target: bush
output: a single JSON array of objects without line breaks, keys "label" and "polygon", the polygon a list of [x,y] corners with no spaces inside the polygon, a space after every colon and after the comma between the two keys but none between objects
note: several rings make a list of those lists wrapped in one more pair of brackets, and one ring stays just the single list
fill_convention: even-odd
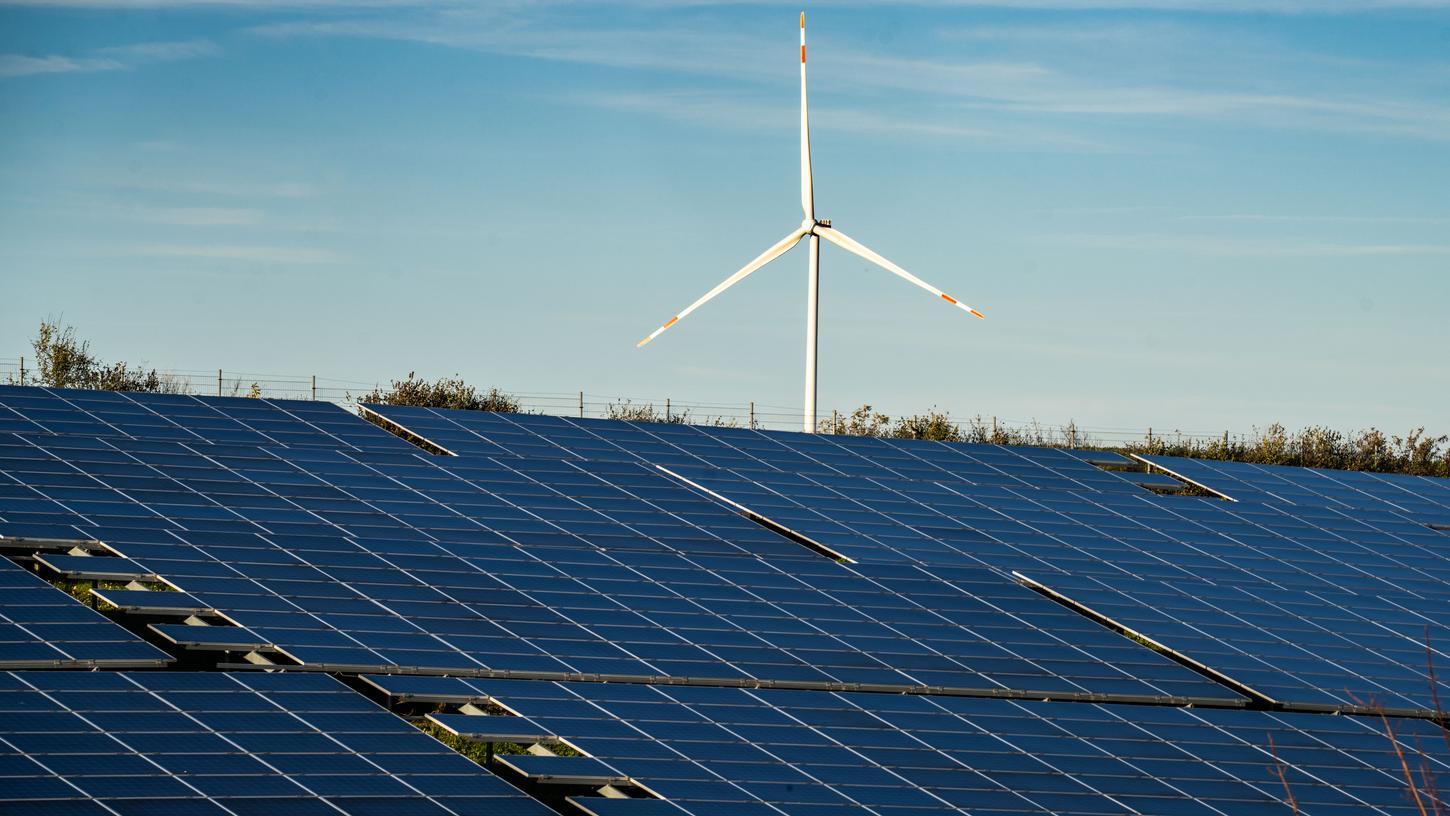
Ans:
[{"label": "bush", "polygon": [[865,404],[847,416],[835,413],[819,427],[819,433],[1038,447],[1067,447],[1106,450],[1126,454],[1169,456],[1263,464],[1450,477],[1450,437],[1428,435],[1424,428],[1415,428],[1404,436],[1390,436],[1374,428],[1350,434],[1314,425],[1293,433],[1277,422],[1244,438],[1199,439],[1155,436],[1150,432],[1143,440],[1114,445],[1097,444],[1071,423],[1058,429],[1033,423],[1025,427],[1007,427],[977,415],[958,424],[938,409],[894,420]]},{"label": "bush", "polygon": [[405,379],[392,381],[387,391],[376,387],[372,392],[357,397],[357,401],[392,405],[487,411],[505,413],[519,413],[522,405],[518,399],[495,388],[482,392],[457,377],[440,379],[432,381],[416,377],[415,372],[409,372]]},{"label": "bush", "polygon": [[652,403],[636,404],[627,399],[612,402],[606,407],[605,418],[632,422],[676,424],[690,424],[689,409],[677,412],[672,410],[662,411],[656,409]]},{"label": "bush", "polygon": [[871,405],[865,403],[848,416],[844,416],[834,411],[831,418],[818,426],[818,433],[838,435],[881,437],[889,435],[891,419],[887,415],[874,411]]},{"label": "bush", "polygon": [[157,393],[185,393],[189,391],[186,383],[154,369],[132,368],[126,362],[106,363],[90,351],[90,342],[78,338],[74,327],[51,320],[41,321],[36,337],[32,341],[35,358],[35,384],[57,388],[74,388]]}]

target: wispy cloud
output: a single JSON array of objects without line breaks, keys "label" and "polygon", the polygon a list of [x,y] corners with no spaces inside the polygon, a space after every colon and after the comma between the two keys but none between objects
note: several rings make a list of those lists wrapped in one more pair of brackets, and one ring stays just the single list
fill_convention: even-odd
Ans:
[{"label": "wispy cloud", "polygon": [[120,254],[148,257],[241,261],[267,263],[308,265],[313,264],[334,264],[344,262],[347,258],[332,250],[313,248],[242,245],[186,244],[148,244],[121,249]]},{"label": "wispy cloud", "polygon": [[[987,126],[944,121],[920,121],[861,108],[816,105],[812,111],[813,124],[836,132],[876,134],[944,141],[960,144],[987,145],[1002,149],[1038,149],[1044,146],[1067,150],[1090,151],[1105,149],[1100,143],[1061,132],[1003,123]],[[772,130],[793,131],[797,126],[797,109],[786,102],[772,104],[732,93],[659,92],[579,95],[572,100],[578,104],[605,109],[628,111],[698,125],[735,130]]]},{"label": "wispy cloud", "polygon": [[175,207],[171,208],[132,208],[125,213],[136,220],[152,223],[180,226],[244,226],[260,224],[264,218],[261,210],[239,208],[193,207]]},{"label": "wispy cloud", "polygon": [[1329,241],[1281,240],[1251,240],[1234,237],[1224,238],[1193,235],[1154,234],[1088,235],[1074,234],[1051,236],[1044,239],[1056,243],[1085,248],[1118,251],[1141,251],[1241,257],[1348,257],[1450,255],[1450,244],[1418,243],[1354,243]]},{"label": "wispy cloud", "polygon": [[222,52],[220,48],[215,42],[204,39],[192,39],[180,41],[161,41],[145,42],[97,49],[96,53],[116,59],[126,64],[175,61],[214,56]]},{"label": "wispy cloud", "polygon": [[1290,214],[1238,213],[1226,213],[1222,214],[1190,214],[1175,216],[1176,220],[1194,222],[1284,223],[1361,224],[1450,225],[1450,216],[1382,216]]},{"label": "wispy cloud", "polygon": [[81,73],[128,70],[147,64],[186,60],[216,55],[221,51],[216,44],[208,40],[197,40],[146,42],[96,49],[80,56],[49,55],[37,56],[18,54],[0,54],[0,78],[45,74]]},{"label": "wispy cloud", "polygon": [[200,195],[233,198],[263,198],[296,199],[313,197],[319,194],[318,188],[311,183],[299,181],[247,181],[199,177],[180,177],[173,175],[148,175],[120,178],[101,182],[101,186],[140,191]]},{"label": "wispy cloud", "polygon": [[[1450,0],[903,0],[902,5],[931,8],[993,8],[1067,10],[1133,10],[1184,11],[1206,13],[1251,13],[1332,15],[1389,10],[1430,10],[1450,8]],[[427,0],[0,0],[0,5],[133,9],[245,7],[251,9],[365,9],[427,4]],[[610,0],[608,5],[655,9],[721,5],[720,0]],[[600,0],[515,0],[509,5],[585,7],[606,5]],[[738,5],[774,5],[773,0],[733,0]],[[878,5],[880,0],[846,0],[838,5]],[[454,0],[443,5],[464,5],[458,0]]]},{"label": "wispy cloud", "polygon": [[120,70],[127,67],[117,59],[103,58],[76,58],[53,55],[38,57],[16,54],[0,54],[0,77],[14,77],[44,74],[71,73]]},{"label": "wispy cloud", "polygon": [[[1258,68],[1311,59],[1340,63],[1338,58],[1284,53],[1279,43],[1257,41],[1247,45],[1228,32],[1185,32],[1183,27],[1118,25],[1093,28],[988,29],[982,36],[1030,37],[1033,33],[1074,39],[1073,49],[1034,46],[992,59],[953,59],[949,56],[905,57],[841,43],[823,44],[817,63],[837,87],[857,88],[856,93],[922,93],[953,102],[963,110],[1100,122],[1148,118],[1194,120],[1243,127],[1348,132],[1437,141],[1450,140],[1450,108],[1439,94],[1417,94],[1402,75],[1404,66],[1358,65],[1355,71],[1325,72],[1356,77],[1333,86]],[[582,28],[558,15],[511,13],[508,7],[453,9],[398,15],[301,20],[249,29],[253,34],[270,37],[349,37],[390,39],[548,60],[778,84],[790,82],[790,73],[779,70],[778,48],[755,37],[689,27],[637,28]],[[1175,44],[1191,39],[1190,54],[1176,54],[1165,63],[1160,43],[1166,28]],[[1450,7],[1449,0],[1417,7]],[[1105,42],[1113,46],[1108,59],[1101,53]],[[1135,42],[1139,57],[1124,57]]]}]

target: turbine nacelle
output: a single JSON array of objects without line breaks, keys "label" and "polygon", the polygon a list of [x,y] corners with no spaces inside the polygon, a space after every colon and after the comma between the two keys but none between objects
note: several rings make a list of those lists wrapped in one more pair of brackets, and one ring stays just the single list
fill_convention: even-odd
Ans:
[{"label": "turbine nacelle", "polygon": [[816,227],[831,228],[831,221],[828,219],[806,219],[801,222],[801,231],[806,234],[817,234]]}]

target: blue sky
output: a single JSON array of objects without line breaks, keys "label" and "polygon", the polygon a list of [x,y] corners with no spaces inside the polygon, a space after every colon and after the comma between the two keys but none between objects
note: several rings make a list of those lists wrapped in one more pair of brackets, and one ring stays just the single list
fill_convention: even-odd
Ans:
[{"label": "blue sky", "polygon": [[[798,407],[802,375],[805,250],[801,247],[706,306],[643,350],[635,342],[797,224],[796,5],[636,2],[367,3],[84,0],[0,6],[0,358],[20,356],[41,317],[64,315],[106,355],[170,369],[232,369],[376,381],[416,370],[529,393],[564,392]],[[1039,0],[1019,3],[936,2],[809,6],[817,215],[989,315],[979,322],[833,247],[822,249],[821,407],[848,409],[867,401],[892,414],[927,408],[1092,427],[1246,431],[1266,424],[1450,428],[1450,0]]]}]

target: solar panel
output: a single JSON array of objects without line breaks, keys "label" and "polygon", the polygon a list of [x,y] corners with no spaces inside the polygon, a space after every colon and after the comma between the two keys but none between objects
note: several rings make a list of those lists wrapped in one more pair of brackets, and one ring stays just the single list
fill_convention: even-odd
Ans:
[{"label": "solar panel", "polygon": [[[197,665],[246,657],[288,668],[404,672],[364,680],[395,704],[469,739],[569,744],[588,756],[521,756],[501,766],[584,813],[922,816],[927,813],[1413,813],[1394,746],[1432,777],[1445,771],[1433,724],[1401,716],[1433,703],[1425,647],[1438,657],[1450,574],[1439,519],[1443,485],[1395,477],[1216,466],[1182,478],[1210,480],[1239,501],[1157,496],[1142,485],[1167,477],[1103,471],[1126,463],[1107,454],[382,407],[379,415],[460,456],[432,456],[329,404],[0,388],[0,549],[60,576],[148,582],[94,593],[119,619]],[[0,716],[0,800],[10,786],[51,812],[198,812],[222,802],[228,811],[342,812],[538,812],[534,801],[481,794],[474,779],[514,791],[475,767],[427,780],[433,760],[388,748],[424,736],[384,714],[401,732],[353,730],[351,710],[371,703],[319,675],[206,672],[184,675],[217,688],[172,688],[167,673],[124,674],[41,693],[48,711],[99,727],[104,759],[144,770],[79,773],[94,752],[17,748]],[[331,697],[292,694],[283,676],[330,684]],[[43,583],[46,592],[153,652],[163,654]],[[578,797],[571,786],[627,787],[631,798]],[[252,756],[295,755],[257,774],[235,770]],[[200,751],[193,724],[242,750]],[[1358,716],[1348,701],[1389,706],[1389,719]],[[338,747],[316,750],[290,747],[321,735]]]},{"label": "solar panel", "polygon": [[1217,585],[1201,581],[1165,581],[1057,574],[1043,579],[1044,586],[1214,669],[1274,701],[1326,705],[1373,705],[1405,709],[1431,709],[1436,695],[1450,695],[1450,682],[1434,676],[1433,666],[1445,658],[1439,649],[1427,660],[1426,630],[1444,633],[1446,620],[1436,607],[1411,608],[1374,597],[1272,588]]},{"label": "solar panel", "polygon": [[280,814],[548,814],[554,812],[332,679],[318,674],[122,673],[17,672],[0,675],[0,776],[0,811],[11,814],[95,813]]},{"label": "solar panel", "polygon": [[[67,522],[242,626],[245,632],[155,624],[150,629],[168,642],[206,649],[266,648],[299,662],[338,667],[413,666],[426,668],[943,686],[1055,693],[1232,698],[1224,689],[985,570],[944,580],[924,574],[889,575],[832,563],[637,463],[599,463],[528,459],[488,460],[298,446],[282,456],[277,449],[230,447],[203,455],[172,441],[120,448],[107,441],[69,437],[64,472],[33,469],[58,437],[38,437],[0,463],[0,470],[58,505],[55,513],[32,513],[29,521]],[[927,604],[891,587],[907,581]]]},{"label": "solar panel", "polygon": [[1089,464],[1089,454],[1056,449],[805,434],[676,424],[640,423],[520,414],[510,414],[367,404],[368,412],[458,454],[492,456],[503,454],[528,457],[588,459],[598,461],[641,461],[672,468],[704,465],[772,473],[801,473],[822,476],[850,475],[949,482],[1002,487],[1140,492],[1143,475],[1109,472]]},{"label": "solar panel", "polygon": [[[570,744],[629,776],[690,814],[773,806],[787,813],[820,813],[823,806],[845,812],[916,813],[1282,813],[1291,794],[1300,813],[1404,812],[1408,790],[1393,761],[1396,748],[1426,762],[1430,781],[1450,770],[1445,758],[1421,753],[1441,736],[1425,721],[1274,713],[1218,709],[1030,702],[956,697],[462,679],[451,690],[467,687],[521,716],[454,715],[484,721],[521,719],[567,739]],[[396,682],[416,699],[427,699],[426,690],[403,678],[368,678],[384,688]]]},{"label": "solar panel", "polygon": [[162,666],[171,662],[171,657],[73,598],[5,558],[0,558],[0,668],[88,667],[93,666],[140,668]]},{"label": "solar panel", "polygon": [[1361,510],[1388,507],[1405,514],[1450,519],[1450,490],[1445,480],[1404,475],[1198,460],[1177,457],[1143,456],[1143,460],[1236,501],[1289,503]]},{"label": "solar panel", "polygon": [[0,389],[0,432],[44,433],[107,438],[130,438],[159,441],[292,447],[314,445],[330,448],[351,448],[359,445],[386,450],[408,451],[413,448],[398,438],[371,432],[338,406],[323,402],[216,397],[9,386]]},{"label": "solar panel", "polygon": [[1450,664],[1450,619],[1439,613],[1450,590],[1450,561],[1435,546],[1437,533],[1390,513],[1346,512],[1280,504],[1237,504],[1203,499],[1080,493],[974,492],[943,485],[845,477],[822,478],[793,473],[751,477],[719,469],[686,469],[685,477],[732,502],[861,561],[859,570],[879,561],[908,561],[939,577],[952,564],[985,566],[1028,576],[1162,644],[1194,658],[1277,700],[1352,705],[1365,701],[1424,708],[1433,704],[1425,646],[1434,649],[1434,660]]}]

